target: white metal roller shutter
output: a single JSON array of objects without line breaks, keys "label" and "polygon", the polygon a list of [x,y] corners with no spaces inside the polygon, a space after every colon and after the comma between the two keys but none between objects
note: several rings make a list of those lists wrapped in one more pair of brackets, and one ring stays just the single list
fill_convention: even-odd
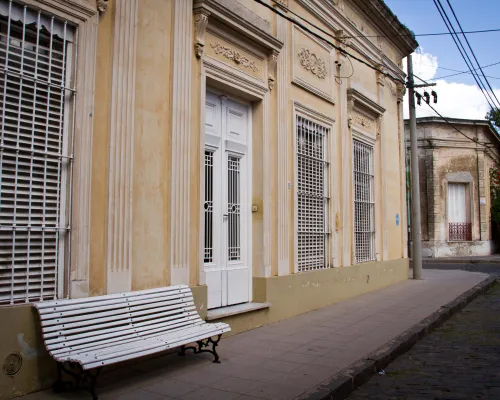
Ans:
[{"label": "white metal roller shutter", "polygon": [[64,242],[68,233],[65,223],[65,194],[68,189],[68,176],[71,172],[71,153],[65,128],[72,118],[69,108],[74,91],[69,84],[73,79],[70,53],[73,47],[74,28],[68,24],[38,10],[12,1],[0,0],[0,94],[1,104],[0,181],[0,304],[57,298],[58,292],[58,283],[63,257]]}]

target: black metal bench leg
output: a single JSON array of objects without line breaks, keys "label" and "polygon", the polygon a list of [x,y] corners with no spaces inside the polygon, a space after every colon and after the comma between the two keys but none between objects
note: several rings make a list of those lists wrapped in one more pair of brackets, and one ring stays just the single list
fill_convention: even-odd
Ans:
[{"label": "black metal bench leg", "polygon": [[[220,340],[222,335],[218,335],[217,339],[215,341],[211,338],[206,339],[201,341],[198,341],[198,349],[194,352],[197,353],[207,352],[214,355],[214,359],[213,363],[220,363],[219,357],[217,353],[216,348]],[[212,347],[213,348],[207,348],[211,343]]]},{"label": "black metal bench leg", "polygon": [[93,376],[90,372],[86,371],[85,373],[88,386],[87,390],[91,393],[93,400],[98,400],[98,397],[95,386],[96,384],[97,378],[102,368],[98,368]]}]

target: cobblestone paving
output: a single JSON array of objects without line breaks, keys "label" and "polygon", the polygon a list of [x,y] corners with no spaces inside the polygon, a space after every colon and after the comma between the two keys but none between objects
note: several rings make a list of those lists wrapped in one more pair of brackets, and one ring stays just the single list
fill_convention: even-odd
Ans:
[{"label": "cobblestone paving", "polygon": [[489,400],[500,399],[500,284],[498,283],[485,294],[476,299],[460,312],[447,321],[444,325],[425,338],[407,353],[389,365],[385,370],[385,375],[378,374],[351,395],[348,400],[359,400],[363,399],[376,400],[480,399]]}]

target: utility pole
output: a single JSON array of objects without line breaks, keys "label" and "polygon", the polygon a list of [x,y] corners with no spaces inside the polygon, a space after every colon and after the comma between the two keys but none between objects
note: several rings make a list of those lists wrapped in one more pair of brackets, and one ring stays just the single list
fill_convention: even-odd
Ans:
[{"label": "utility pole", "polygon": [[421,226],[420,203],[419,172],[417,134],[416,119],[415,96],[415,88],[413,70],[412,55],[407,56],[408,76],[409,105],[410,123],[411,163],[411,204],[412,214],[411,221],[412,243],[413,275],[413,279],[422,279],[422,265],[421,242]]}]

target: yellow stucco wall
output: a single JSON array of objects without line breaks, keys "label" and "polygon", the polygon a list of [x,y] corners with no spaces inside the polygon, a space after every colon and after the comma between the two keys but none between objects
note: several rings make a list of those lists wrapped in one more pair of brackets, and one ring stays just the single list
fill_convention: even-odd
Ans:
[{"label": "yellow stucco wall", "polygon": [[[242,97],[252,105],[252,183],[251,204],[258,207],[251,215],[253,300],[271,302],[269,310],[228,318],[234,333],[286,318],[407,279],[409,263],[402,258],[403,224],[395,225],[395,214],[399,213],[401,222],[405,216],[400,181],[400,145],[398,122],[402,117],[393,88],[388,84],[381,88],[376,71],[352,60],[354,72],[346,60],[340,71],[341,79],[335,79],[336,69],[334,62],[341,59],[339,53],[287,23],[289,35],[287,41],[289,74],[269,92],[268,77],[277,73],[271,70],[269,53],[259,44],[252,49],[241,46],[240,53],[255,61],[259,69],[250,73],[245,67],[213,51],[208,40],[224,40],[207,31],[205,54],[201,59],[195,56],[194,41],[183,49],[191,55],[189,118],[191,123],[189,152],[182,155],[190,167],[190,177],[186,183],[190,188],[190,197],[186,206],[189,211],[188,258],[189,277],[185,283],[193,287],[197,306],[202,316],[207,314],[207,288],[201,284],[202,250],[200,235],[203,229],[201,218],[202,192],[202,125],[206,84]],[[172,175],[172,104],[178,100],[173,88],[175,7],[183,0],[139,0],[137,11],[137,47],[135,63],[133,164],[132,173],[131,291],[168,285],[172,282],[172,238],[179,233],[171,230],[173,188]],[[337,214],[329,216],[329,226],[337,246],[335,255],[339,268],[296,274],[294,239],[295,214],[294,149],[294,103],[300,103],[331,121],[332,148],[331,165],[336,177],[331,176],[331,202],[335,203]],[[346,153],[343,148],[344,138],[349,137],[346,90],[353,88],[385,108],[382,131],[374,146],[379,162],[376,179],[378,187],[377,208],[384,217],[376,220],[377,233],[385,230],[388,258],[381,261],[345,267],[343,253],[353,254],[352,170],[343,176],[343,167],[351,163],[351,151]],[[98,24],[93,119],[88,287],[81,287],[78,294],[101,295],[107,292],[108,279],[107,242],[109,212],[110,132],[113,65],[115,2],[110,0],[106,11],[100,14]],[[43,349],[36,315],[30,306],[0,307],[0,320],[13,322],[0,334],[0,360],[11,352],[20,351],[25,357],[25,363],[20,373],[13,378],[0,375],[0,399],[46,387],[53,377],[52,363]],[[292,194],[287,216],[291,233],[289,239],[289,274],[278,277],[278,198],[279,170],[288,168]],[[206,81],[203,57],[209,57],[221,64],[223,69],[250,76],[263,92],[261,98],[223,81]],[[296,54],[301,47],[307,47],[326,60],[328,71],[327,79],[320,79],[300,65]],[[278,92],[280,85],[288,87],[287,116],[290,128],[287,148],[278,147],[278,129],[283,120],[279,119]],[[268,24],[270,33],[277,35],[277,15],[252,1],[237,1]],[[377,32],[374,23],[347,6],[345,13],[367,32]],[[289,0],[289,7],[324,29],[330,28],[297,2]],[[382,47],[396,63],[402,50],[385,41]],[[230,46],[250,40],[240,33],[232,32],[234,41],[223,42]],[[288,165],[278,165],[278,152],[288,152]],[[386,188],[382,190],[381,170],[385,172]],[[347,188],[349,194],[345,203],[341,192]],[[383,240],[379,234],[378,245],[383,254]],[[358,51],[347,48],[351,53],[364,57]],[[220,29],[222,24],[208,19]],[[380,145],[384,142],[384,158]],[[266,161],[262,154],[270,154]],[[269,197],[266,205],[266,189]]]}]

